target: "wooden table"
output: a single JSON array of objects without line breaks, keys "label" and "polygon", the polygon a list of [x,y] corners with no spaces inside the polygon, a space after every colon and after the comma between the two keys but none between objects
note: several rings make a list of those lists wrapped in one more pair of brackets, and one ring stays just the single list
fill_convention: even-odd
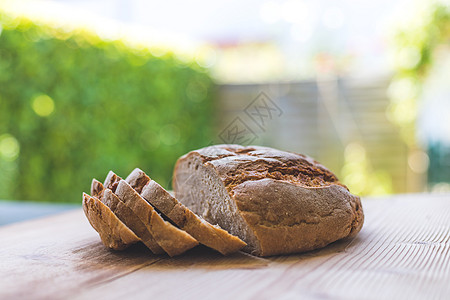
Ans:
[{"label": "wooden table", "polygon": [[258,258],[242,253],[224,257],[204,248],[197,248],[185,255],[174,258],[152,255],[141,245],[123,252],[108,251],[102,245],[96,232],[90,227],[81,210],[62,214],[47,218],[0,227],[0,299],[124,299],[129,296],[133,299],[151,299],[155,296],[159,299],[450,299],[450,195],[434,195],[422,194],[363,200],[366,217],[364,228],[355,240],[337,242],[323,249],[301,254],[267,258]]}]

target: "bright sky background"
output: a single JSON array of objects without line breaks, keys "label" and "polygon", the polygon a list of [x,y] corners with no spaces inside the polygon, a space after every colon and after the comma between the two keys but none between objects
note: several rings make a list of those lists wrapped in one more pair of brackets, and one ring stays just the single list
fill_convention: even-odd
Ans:
[{"label": "bright sky background", "polygon": [[384,73],[389,70],[387,47],[390,26],[413,11],[411,1],[403,0],[344,0],[340,1],[328,0],[292,0],[270,1],[244,0],[217,0],[213,1],[201,0],[184,1],[180,0],[157,1],[135,0],[27,0],[12,1],[18,7],[22,2],[22,9],[32,13],[45,15],[68,22],[72,21],[86,24],[108,36],[119,34],[133,35],[138,39],[146,39],[152,43],[156,42],[191,50],[200,44],[207,43],[218,45],[224,45],[255,42],[260,43],[271,42],[275,44],[289,61],[289,65],[300,65],[315,53],[324,52],[339,56],[351,55],[353,61],[352,72],[360,74]]}]

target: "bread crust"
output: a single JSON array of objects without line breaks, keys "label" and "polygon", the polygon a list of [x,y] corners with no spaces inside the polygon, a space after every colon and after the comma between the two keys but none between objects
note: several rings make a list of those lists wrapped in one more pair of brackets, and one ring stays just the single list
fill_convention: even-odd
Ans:
[{"label": "bread crust", "polygon": [[316,249],[343,238],[355,236],[362,228],[364,217],[360,198],[351,194],[346,186],[342,184],[332,172],[308,156],[265,147],[253,146],[245,147],[238,145],[217,145],[190,152],[179,159],[175,167],[173,184],[176,197],[184,204],[203,216],[206,220],[221,219],[227,216],[209,216],[210,210],[200,206],[210,205],[207,198],[197,201],[187,195],[191,186],[178,182],[187,165],[201,159],[200,167],[219,179],[222,187],[229,195],[231,206],[236,206],[238,213],[233,222],[246,224],[248,232],[231,228],[227,222],[220,224],[223,228],[241,237],[250,246],[244,249],[260,256],[294,253]]},{"label": "bread crust", "polygon": [[[346,189],[338,185],[316,188],[302,187],[286,182],[267,178],[255,181],[247,181],[234,188],[232,197],[246,222],[251,227],[260,243],[260,251],[257,255],[266,256],[307,251],[323,247],[330,243],[348,236],[357,230],[354,226],[354,221],[360,217],[359,211],[360,205],[359,198],[350,194]],[[356,204],[358,211],[354,209],[352,203]]]}]

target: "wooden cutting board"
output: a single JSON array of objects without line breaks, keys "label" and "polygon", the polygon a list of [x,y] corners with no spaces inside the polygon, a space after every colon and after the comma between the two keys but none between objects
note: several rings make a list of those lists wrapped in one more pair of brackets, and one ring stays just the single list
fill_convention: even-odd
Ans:
[{"label": "wooden cutting board", "polygon": [[363,199],[366,221],[363,229],[356,239],[336,242],[323,249],[302,254],[265,258],[258,258],[242,253],[225,257],[208,249],[199,247],[180,257],[154,256],[140,244],[123,252],[113,252],[104,248],[96,232],[91,228],[80,209],[53,217],[0,227],[0,299],[124,299],[130,297],[134,299],[149,299],[156,297],[163,299],[450,299],[450,195],[436,195],[422,194],[373,199]]}]

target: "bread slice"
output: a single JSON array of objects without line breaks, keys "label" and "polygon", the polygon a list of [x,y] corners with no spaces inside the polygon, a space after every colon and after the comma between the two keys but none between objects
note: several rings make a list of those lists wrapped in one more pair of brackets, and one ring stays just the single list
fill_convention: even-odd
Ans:
[{"label": "bread slice", "polygon": [[107,247],[116,250],[122,250],[135,243],[140,240],[122,221],[118,219],[114,213],[105,205],[100,200],[85,193],[83,193],[83,199],[82,204],[83,210],[90,224],[99,234],[103,244]]},{"label": "bread slice", "polygon": [[360,198],[351,194],[345,185],[341,184],[333,173],[311,158],[304,155],[281,151],[267,147],[231,145],[217,145],[190,152],[179,159],[174,170],[173,185],[176,198],[194,212],[213,224],[217,224],[231,233],[238,236],[248,244],[244,250],[256,255],[265,256],[301,252],[316,249],[343,238],[355,236],[361,229],[364,218]]},{"label": "bread slice", "polygon": [[157,242],[169,256],[175,256],[181,254],[190,249],[198,245],[198,241],[186,232],[176,227],[163,219],[148,202],[141,197],[125,180],[120,180],[117,185],[115,192],[118,198],[126,204],[140,219],[147,227]]},{"label": "bread slice", "polygon": [[151,204],[159,211],[179,227],[184,230],[197,239],[199,243],[216,250],[224,255],[227,255],[236,252],[247,244],[219,227],[215,226],[200,218],[182,204],[157,183],[149,178],[142,170],[136,168],[126,179],[135,190],[141,192],[141,196]]},{"label": "bread slice", "polygon": [[107,188],[105,189],[102,183],[95,179],[93,179],[91,186],[91,195],[97,197],[102,202],[125,224],[132,230],[151,251],[155,254],[160,254],[164,253],[164,251],[155,240],[152,234],[148,230],[146,226],[128,206],[127,206],[113,193],[111,189]]},{"label": "bread slice", "polygon": [[135,168],[127,177],[125,180],[137,193],[141,194],[143,187],[151,180],[150,178],[145,172],[138,168]]},{"label": "bread slice", "polygon": [[122,178],[120,177],[112,171],[109,171],[107,175],[103,184],[104,187],[109,189],[115,192],[118,184],[121,179],[122,181]]}]

